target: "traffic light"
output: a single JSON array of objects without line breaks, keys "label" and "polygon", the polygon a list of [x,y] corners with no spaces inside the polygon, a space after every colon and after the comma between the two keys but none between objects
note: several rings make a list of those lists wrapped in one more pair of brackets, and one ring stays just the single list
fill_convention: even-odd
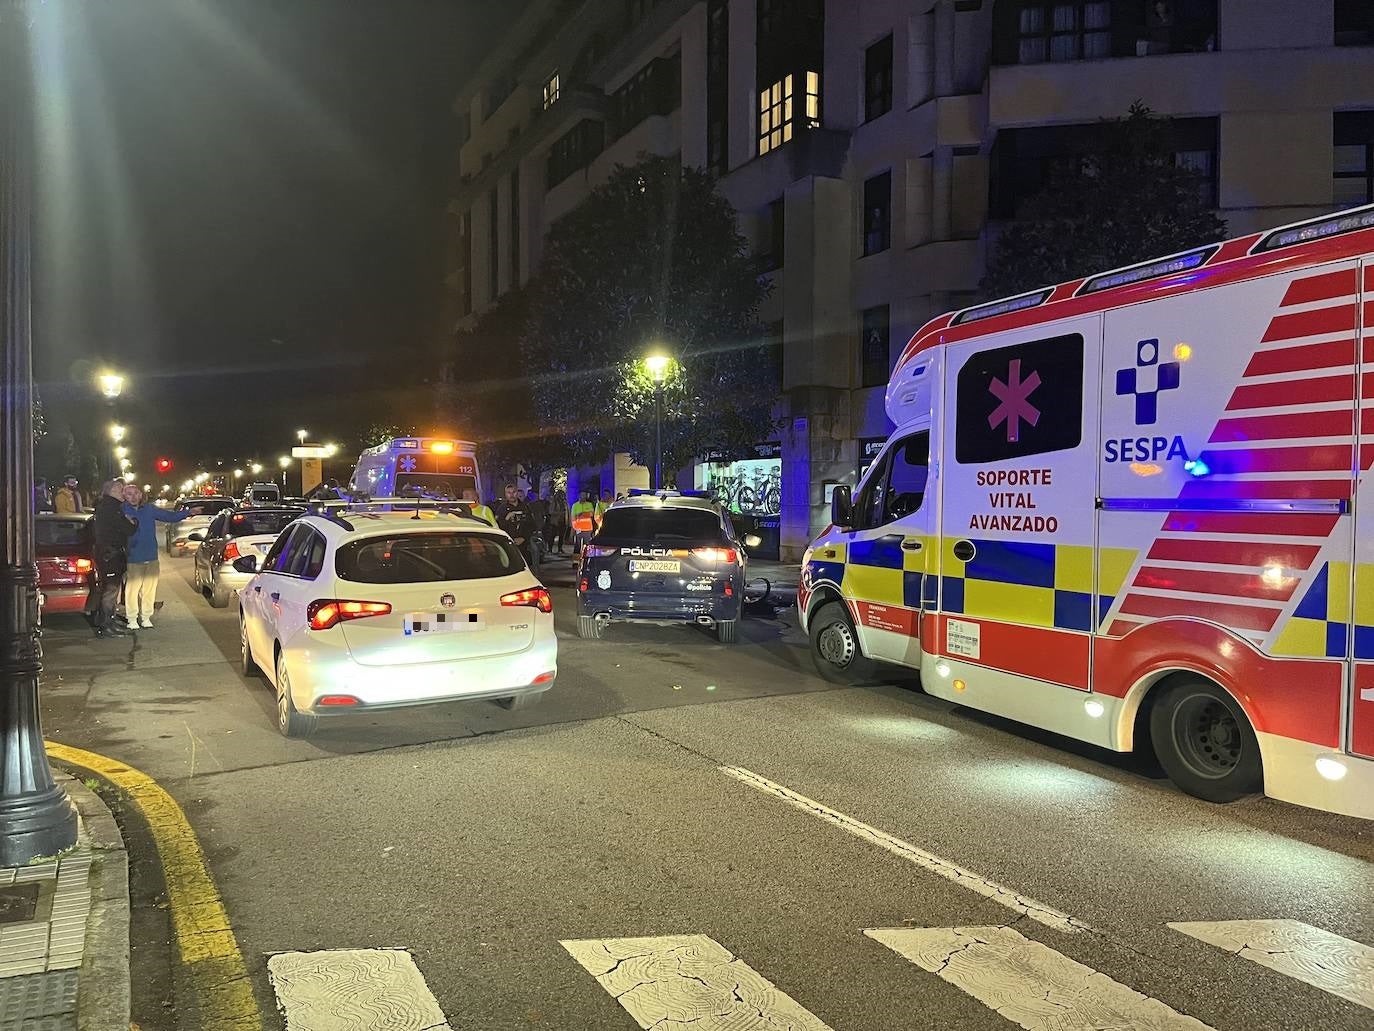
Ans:
[{"label": "traffic light", "polygon": [[166,474],[171,472],[173,468],[173,463],[171,459],[166,457],[160,457],[156,459],[155,465],[156,469],[159,474]]}]

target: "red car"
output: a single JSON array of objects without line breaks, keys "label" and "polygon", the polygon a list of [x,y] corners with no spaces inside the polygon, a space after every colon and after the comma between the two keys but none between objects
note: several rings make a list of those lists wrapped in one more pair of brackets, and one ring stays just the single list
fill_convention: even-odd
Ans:
[{"label": "red car", "polygon": [[88,514],[62,514],[40,513],[35,516],[35,539],[40,591],[42,596],[42,610],[45,614],[82,612],[87,597],[90,579],[94,575],[92,517]]}]

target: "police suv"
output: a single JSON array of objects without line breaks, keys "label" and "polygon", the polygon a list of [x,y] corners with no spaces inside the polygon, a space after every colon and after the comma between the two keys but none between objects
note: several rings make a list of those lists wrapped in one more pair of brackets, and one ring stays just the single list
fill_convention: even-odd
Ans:
[{"label": "police suv", "polygon": [[620,620],[659,623],[692,623],[714,630],[721,644],[736,642],[743,600],[746,560],[743,544],[757,545],[757,537],[738,538],[728,518],[709,498],[686,492],[666,491],[636,491],[607,508],[600,529],[584,549],[578,585],[578,632],[582,638],[600,638],[607,623]]}]

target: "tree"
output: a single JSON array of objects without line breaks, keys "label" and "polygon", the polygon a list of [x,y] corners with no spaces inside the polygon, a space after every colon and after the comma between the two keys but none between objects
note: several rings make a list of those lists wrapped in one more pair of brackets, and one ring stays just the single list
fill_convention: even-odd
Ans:
[{"label": "tree", "polygon": [[1177,164],[1167,121],[1158,118],[1137,101],[1124,119],[1104,121],[1102,147],[1052,170],[1044,189],[1027,202],[1023,214],[998,237],[981,287],[988,298],[1011,295],[1162,256],[1221,239],[1226,227],[1203,195],[1200,175]]},{"label": "tree", "polygon": [[554,225],[548,236],[521,343],[525,374],[533,376],[534,413],[545,426],[556,430],[578,458],[598,459],[613,451],[628,451],[639,464],[652,464],[654,444],[654,396],[641,360],[654,349],[675,359],[664,389],[664,469],[678,468],[709,449],[737,453],[770,435],[772,406],[779,389],[777,366],[769,359],[756,312],[768,289],[737,227],[734,209],[714,188],[714,179],[698,169],[683,169],[676,158],[644,156],[633,166],[616,166],[608,181]]}]

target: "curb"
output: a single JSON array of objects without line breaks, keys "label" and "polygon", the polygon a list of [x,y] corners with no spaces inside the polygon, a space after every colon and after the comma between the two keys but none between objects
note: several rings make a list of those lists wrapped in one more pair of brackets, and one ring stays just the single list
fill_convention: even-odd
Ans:
[{"label": "curb", "polygon": [[90,874],[91,906],[87,919],[85,952],[78,977],[76,1020],[78,1031],[129,1031],[131,1008],[128,863],[127,849],[113,815],[102,799],[77,779],[60,771],[54,771],[54,780],[65,789],[80,814],[83,832],[93,852]]}]

